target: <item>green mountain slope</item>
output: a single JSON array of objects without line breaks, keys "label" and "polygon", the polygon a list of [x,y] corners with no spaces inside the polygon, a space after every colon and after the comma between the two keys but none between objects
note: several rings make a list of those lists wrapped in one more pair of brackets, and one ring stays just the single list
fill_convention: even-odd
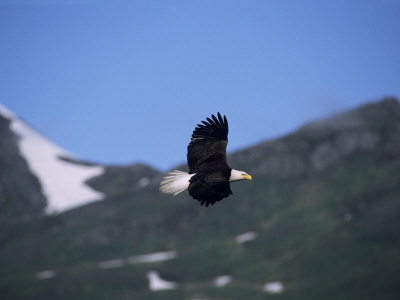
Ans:
[{"label": "green mountain slope", "polygon": [[0,207],[0,248],[12,238],[9,234],[8,229],[16,225],[25,222],[42,215],[42,212],[46,205],[46,200],[42,193],[40,184],[36,177],[31,174],[28,166],[24,159],[19,154],[17,143],[17,136],[9,129],[10,121],[0,114]]},{"label": "green mountain slope", "polygon": [[[395,99],[386,99],[324,120],[308,124],[296,132],[277,140],[266,142],[232,154],[229,158],[231,165],[238,169],[248,170],[254,181],[232,184],[234,195],[210,208],[203,207],[185,194],[175,197],[160,194],[158,187],[160,175],[149,171],[150,183],[142,188],[133,187],[123,175],[119,181],[110,172],[90,183],[109,193],[107,199],[57,215],[44,218],[14,227],[10,233],[14,238],[0,248],[0,299],[246,299],[398,299],[400,295],[400,118],[400,105]],[[164,279],[178,283],[177,289],[165,291],[149,291],[146,273],[150,270],[157,270]],[[134,263],[131,257],[160,251],[177,251],[177,258],[151,263]],[[272,294],[263,290],[265,283],[280,281],[284,288],[282,293]],[[213,279],[221,275],[231,275],[233,280],[223,288],[214,286]],[[255,239],[240,244],[234,241],[236,236],[246,232],[254,232]],[[52,270],[54,277],[40,280],[37,273],[44,270]],[[105,263],[113,260],[114,267],[104,268]]]}]

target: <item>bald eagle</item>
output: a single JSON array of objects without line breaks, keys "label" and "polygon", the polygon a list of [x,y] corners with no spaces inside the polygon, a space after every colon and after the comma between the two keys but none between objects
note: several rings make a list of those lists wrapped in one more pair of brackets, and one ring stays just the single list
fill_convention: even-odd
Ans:
[{"label": "bald eagle", "polygon": [[230,182],[242,180],[251,180],[251,176],[245,172],[233,169],[228,166],[226,156],[226,149],[228,141],[228,122],[226,116],[222,117],[218,111],[217,117],[214,115],[197,125],[192,134],[191,140],[187,148],[187,161],[189,169],[189,173],[177,170],[170,171],[162,180],[160,184],[160,190],[165,193],[176,195],[188,189],[189,194],[203,205],[207,206],[212,205],[233,193],[230,188]]}]

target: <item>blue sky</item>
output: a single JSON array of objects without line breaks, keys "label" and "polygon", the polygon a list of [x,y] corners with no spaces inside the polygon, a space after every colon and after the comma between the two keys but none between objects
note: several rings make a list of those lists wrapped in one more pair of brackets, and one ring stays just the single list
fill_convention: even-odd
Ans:
[{"label": "blue sky", "polygon": [[219,111],[227,116],[230,122],[229,151],[237,150],[267,139],[275,138],[294,130],[308,121],[388,96],[400,97],[400,0],[338,0],[334,1],[264,0],[233,1],[211,0],[171,1],[73,0],[0,0],[0,102],[59,145],[85,159],[108,164],[113,163],[123,164],[143,162],[164,170],[185,161],[187,145],[195,125],[210,114]]}]

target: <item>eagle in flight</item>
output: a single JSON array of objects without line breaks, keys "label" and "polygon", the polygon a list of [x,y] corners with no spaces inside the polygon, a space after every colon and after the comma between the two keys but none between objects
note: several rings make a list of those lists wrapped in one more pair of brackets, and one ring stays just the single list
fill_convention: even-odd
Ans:
[{"label": "eagle in flight", "polygon": [[170,171],[162,180],[160,184],[160,190],[165,193],[169,194],[176,195],[187,189],[191,197],[199,201],[201,205],[209,206],[232,194],[230,187],[230,182],[242,180],[251,180],[252,176],[245,172],[233,169],[227,164],[226,153],[226,149],[228,141],[228,134],[229,128],[226,116],[222,117],[218,111],[217,117],[214,115],[197,125],[192,134],[191,140],[187,148],[187,161],[189,169],[189,173],[177,170]]}]

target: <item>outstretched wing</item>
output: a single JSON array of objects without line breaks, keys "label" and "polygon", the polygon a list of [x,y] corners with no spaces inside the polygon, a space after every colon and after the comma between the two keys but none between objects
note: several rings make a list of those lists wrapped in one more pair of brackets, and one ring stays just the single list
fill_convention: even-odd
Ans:
[{"label": "outstretched wing", "polygon": [[228,141],[228,121],[224,115],[223,119],[221,115],[218,111],[217,117],[213,115],[205,121],[202,121],[202,124],[198,124],[192,134],[191,141],[188,146],[187,160],[189,168],[189,173],[193,174],[210,167],[223,165],[227,167],[226,156],[226,149]]}]

